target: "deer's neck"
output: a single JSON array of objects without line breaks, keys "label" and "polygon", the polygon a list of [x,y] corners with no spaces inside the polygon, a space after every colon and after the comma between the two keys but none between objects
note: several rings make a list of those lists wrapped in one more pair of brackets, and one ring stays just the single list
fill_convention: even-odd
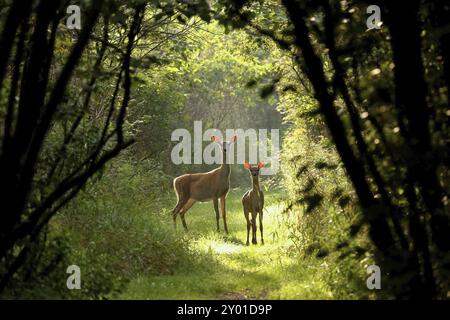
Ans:
[{"label": "deer's neck", "polygon": [[230,172],[230,165],[228,164],[222,164],[220,167],[220,168],[222,172],[222,173],[229,174]]},{"label": "deer's neck", "polygon": [[224,157],[223,161],[220,167],[221,172],[222,176],[229,177],[230,175],[230,164],[226,163],[226,158]]},{"label": "deer's neck", "polygon": [[259,178],[258,176],[254,177],[252,175],[252,190],[258,193],[258,195],[260,191]]}]

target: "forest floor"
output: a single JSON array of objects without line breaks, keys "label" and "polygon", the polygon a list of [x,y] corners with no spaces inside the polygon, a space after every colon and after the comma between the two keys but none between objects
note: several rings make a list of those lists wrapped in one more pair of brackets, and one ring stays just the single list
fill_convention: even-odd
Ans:
[{"label": "forest floor", "polygon": [[[227,199],[227,218],[230,234],[226,237],[221,219],[221,233],[215,231],[215,217],[212,203],[196,203],[186,215],[189,232],[185,234],[178,218],[178,234],[190,243],[189,249],[202,260],[197,265],[182,266],[170,274],[162,275],[140,276],[131,281],[125,290],[118,298],[123,299],[323,299],[332,298],[332,295],[323,281],[317,274],[317,266],[311,266],[300,258],[289,236],[288,228],[289,222],[282,214],[283,203],[278,200],[276,193],[266,194],[266,207],[264,213],[264,231],[265,245],[260,244],[260,235],[258,230],[258,244],[246,246],[246,225],[241,202],[242,190],[232,190]],[[169,219],[162,223],[171,223]]]}]

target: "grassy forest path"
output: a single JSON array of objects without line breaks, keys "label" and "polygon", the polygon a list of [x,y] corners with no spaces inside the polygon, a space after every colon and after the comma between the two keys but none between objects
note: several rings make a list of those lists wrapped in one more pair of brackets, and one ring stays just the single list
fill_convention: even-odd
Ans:
[{"label": "grassy forest path", "polygon": [[[299,259],[287,229],[289,223],[282,214],[283,203],[278,200],[279,196],[274,193],[266,194],[266,206],[264,214],[264,229],[265,245],[260,245],[260,237],[258,229],[258,244],[246,246],[246,226],[241,201],[242,190],[232,190],[227,199],[227,219],[230,232],[229,236],[224,235],[222,220],[220,233],[215,232],[215,218],[212,203],[196,203],[186,215],[189,232],[184,234],[179,218],[177,234],[189,243],[195,262],[180,266],[176,271],[166,275],[143,276],[132,280],[119,298],[130,299],[309,299],[330,297],[321,280],[314,277],[315,272]],[[169,218],[161,223],[172,223]]]}]

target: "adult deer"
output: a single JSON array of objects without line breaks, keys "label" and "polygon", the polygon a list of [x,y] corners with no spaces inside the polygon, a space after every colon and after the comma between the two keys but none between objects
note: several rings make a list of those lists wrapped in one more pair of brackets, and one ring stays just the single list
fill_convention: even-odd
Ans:
[{"label": "adult deer", "polygon": [[232,143],[236,142],[237,137],[233,136],[230,140],[222,142],[217,136],[212,136],[211,141],[219,144],[222,154],[222,162],[221,166],[211,171],[205,173],[185,174],[174,179],[173,185],[178,201],[172,212],[174,225],[176,228],[176,220],[177,214],[179,214],[184,228],[187,232],[187,227],[185,219],[185,214],[193,205],[197,201],[205,202],[213,199],[214,209],[216,214],[217,230],[219,232],[219,222],[220,218],[219,211],[219,199],[220,203],[225,233],[228,233],[226,218],[226,198],[230,185],[230,176],[231,170],[230,165],[226,161],[226,154]]},{"label": "adult deer", "polygon": [[[261,238],[261,243],[264,244],[263,231],[263,215],[264,199],[264,195],[260,188],[259,183],[259,179],[260,169],[264,166],[263,162],[259,162],[257,166],[252,166],[247,162],[245,162],[243,167],[250,171],[252,182],[252,189],[249,190],[243,195],[242,200],[244,215],[247,222],[247,239],[246,244],[249,245],[249,238],[250,226],[252,229],[252,244],[257,244],[256,234],[257,232],[256,219],[259,213],[259,219]],[[251,220],[249,217],[249,213],[251,213]]]}]

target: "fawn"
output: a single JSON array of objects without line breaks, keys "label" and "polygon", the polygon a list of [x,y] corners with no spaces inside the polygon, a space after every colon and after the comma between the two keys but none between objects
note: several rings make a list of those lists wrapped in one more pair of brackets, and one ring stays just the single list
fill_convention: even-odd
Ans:
[{"label": "fawn", "polygon": [[[259,179],[260,169],[265,165],[260,161],[257,166],[253,166],[246,162],[244,164],[244,168],[250,171],[252,182],[252,189],[247,191],[242,198],[242,202],[244,211],[244,215],[246,219],[247,223],[247,238],[246,245],[249,245],[249,237],[250,227],[252,227],[252,244],[257,244],[256,236],[257,228],[256,223],[256,219],[259,213],[259,219],[261,238],[261,243],[264,244],[263,229],[263,222],[262,224],[263,217],[264,195],[259,186]],[[252,215],[250,220],[249,213],[253,214]]]}]

